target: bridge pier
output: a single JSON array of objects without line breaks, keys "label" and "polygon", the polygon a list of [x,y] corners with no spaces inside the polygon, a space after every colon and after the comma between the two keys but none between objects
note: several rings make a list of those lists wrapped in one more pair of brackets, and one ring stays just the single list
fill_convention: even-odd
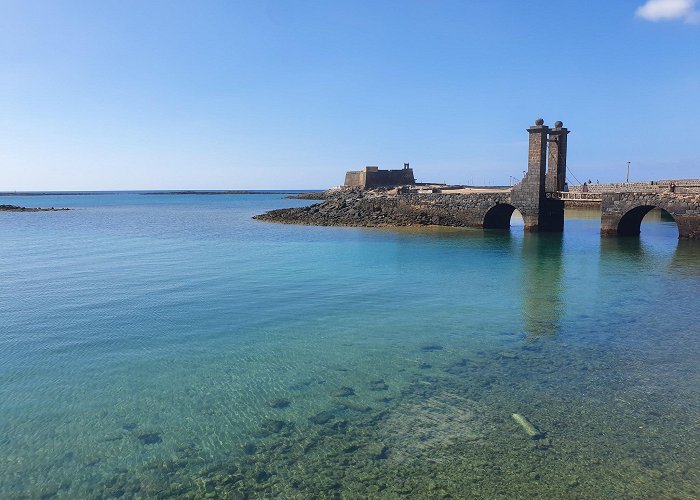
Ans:
[{"label": "bridge pier", "polygon": [[[564,128],[562,122],[556,122],[554,130],[545,125],[543,119],[538,118],[533,126],[527,129],[529,136],[528,161],[528,168],[522,181],[512,188],[511,197],[512,203],[521,213],[523,217],[526,231],[553,232],[562,232],[564,225],[564,205],[562,201],[548,197],[546,186],[548,177],[554,188],[561,182],[562,188],[565,181],[566,149],[566,137],[568,130]],[[550,157],[549,174],[547,170],[547,160],[548,142],[550,146]]]}]

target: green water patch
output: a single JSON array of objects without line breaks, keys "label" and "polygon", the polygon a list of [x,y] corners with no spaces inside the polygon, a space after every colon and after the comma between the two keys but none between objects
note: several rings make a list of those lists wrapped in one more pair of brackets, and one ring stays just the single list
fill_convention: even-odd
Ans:
[{"label": "green water patch", "polygon": [[[261,420],[257,437],[239,448],[229,450],[228,458],[213,463],[195,445],[178,448],[173,459],[152,462],[135,470],[124,470],[84,490],[86,497],[223,498],[462,498],[466,497],[517,498],[695,498],[700,494],[699,441],[697,431],[697,403],[684,402],[682,393],[654,386],[643,366],[623,356],[568,349],[554,343],[525,344],[521,350],[436,359],[432,367],[412,370],[410,383],[394,398],[367,400],[352,394],[338,395],[332,405],[303,419],[280,418]],[[366,380],[369,387],[378,386],[378,380]]]}]

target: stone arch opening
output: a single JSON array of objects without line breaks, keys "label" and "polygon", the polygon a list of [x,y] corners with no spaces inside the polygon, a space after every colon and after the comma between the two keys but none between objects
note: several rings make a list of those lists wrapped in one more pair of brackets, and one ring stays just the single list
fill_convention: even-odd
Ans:
[{"label": "stone arch opening", "polygon": [[509,229],[511,225],[511,219],[515,211],[517,210],[515,206],[507,203],[499,203],[488,210],[484,216],[483,225],[484,229]]},{"label": "stone arch opening", "polygon": [[677,223],[677,222],[671,213],[660,207],[653,205],[643,205],[634,208],[625,213],[620,220],[618,224],[617,231],[618,234],[624,236],[636,236],[640,235],[642,222],[647,215],[653,210],[658,208],[660,211],[659,218],[668,220],[668,221],[672,220]]}]

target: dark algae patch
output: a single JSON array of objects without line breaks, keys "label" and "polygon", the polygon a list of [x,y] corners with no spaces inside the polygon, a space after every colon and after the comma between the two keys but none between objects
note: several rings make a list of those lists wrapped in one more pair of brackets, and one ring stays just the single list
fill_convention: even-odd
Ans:
[{"label": "dark algae patch", "polygon": [[443,350],[444,348],[443,346],[436,344],[429,344],[421,347],[421,350],[425,352],[434,352]]},{"label": "dark algae patch", "polygon": [[[173,459],[138,470],[118,473],[92,491],[93,497],[194,498],[576,498],[695,498],[700,497],[700,470],[690,457],[698,457],[695,408],[675,404],[680,394],[647,383],[648,367],[638,366],[635,359],[618,353],[604,362],[571,355],[571,351],[545,342],[540,350],[522,350],[514,356],[484,353],[467,362],[457,356],[431,369],[414,367],[413,380],[397,397],[375,407],[342,403],[293,421],[272,419],[261,422],[262,438],[231,450],[228,458],[214,463],[195,448],[182,448]],[[385,384],[384,379],[367,379],[369,389]]]},{"label": "dark algae patch", "polygon": [[159,433],[155,432],[151,432],[147,433],[141,434],[137,437],[141,443],[145,445],[151,445],[161,443],[162,439]]},{"label": "dark algae patch", "polygon": [[278,409],[284,409],[290,406],[290,401],[286,399],[277,399],[270,402],[270,406],[273,408]]},{"label": "dark algae patch", "polygon": [[347,397],[355,395],[355,390],[351,387],[343,386],[333,393],[337,397]]}]

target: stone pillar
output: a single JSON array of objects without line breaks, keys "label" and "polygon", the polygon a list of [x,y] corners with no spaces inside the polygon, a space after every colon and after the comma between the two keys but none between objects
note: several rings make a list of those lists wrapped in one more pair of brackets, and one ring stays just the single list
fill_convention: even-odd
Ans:
[{"label": "stone pillar", "polygon": [[562,121],[557,121],[554,128],[549,131],[549,139],[548,170],[547,168],[545,191],[548,193],[559,191],[563,191],[564,185],[566,181],[566,167],[567,141],[568,129],[564,128]]},{"label": "stone pillar", "polygon": [[536,184],[540,194],[544,192],[547,152],[547,139],[550,129],[545,125],[543,118],[539,118],[535,121],[535,125],[527,129],[529,135],[528,168],[525,180],[532,185],[533,188]]},{"label": "stone pillar", "polygon": [[540,205],[545,196],[544,188],[545,184],[547,139],[549,127],[545,126],[543,118],[538,118],[533,126],[527,129],[529,135],[528,166],[524,179],[512,189],[512,203],[520,211],[524,221],[526,231],[538,231],[540,224]]}]

